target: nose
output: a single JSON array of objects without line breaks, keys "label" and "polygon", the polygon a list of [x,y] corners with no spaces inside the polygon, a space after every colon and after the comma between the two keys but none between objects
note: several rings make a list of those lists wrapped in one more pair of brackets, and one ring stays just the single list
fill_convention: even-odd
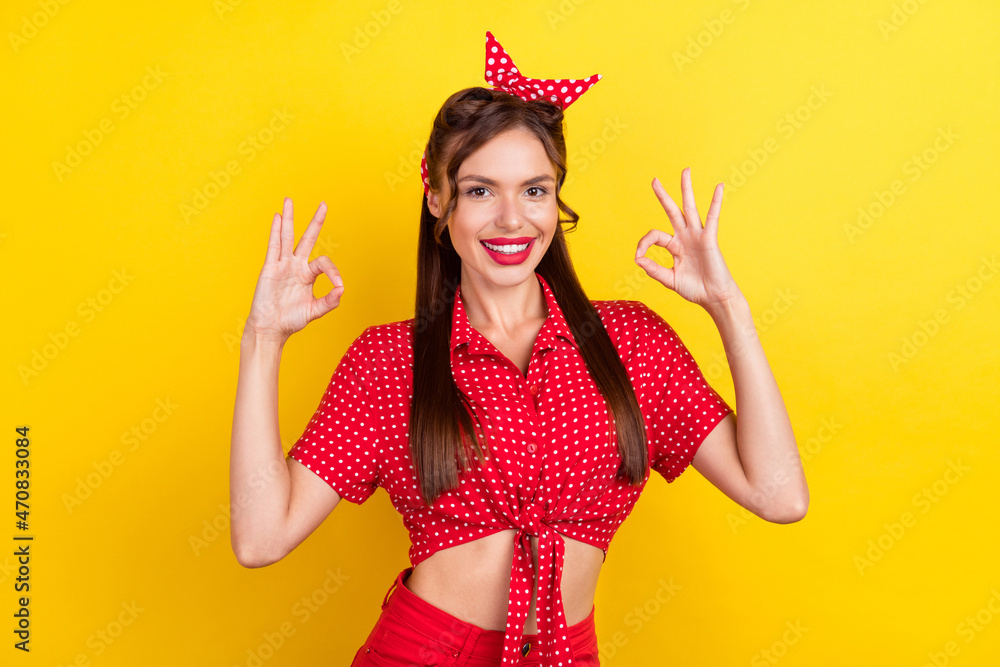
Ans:
[{"label": "nose", "polygon": [[496,224],[498,228],[509,230],[516,230],[524,226],[525,222],[524,214],[521,203],[518,200],[517,195],[506,195],[499,198],[497,209],[497,217]]}]

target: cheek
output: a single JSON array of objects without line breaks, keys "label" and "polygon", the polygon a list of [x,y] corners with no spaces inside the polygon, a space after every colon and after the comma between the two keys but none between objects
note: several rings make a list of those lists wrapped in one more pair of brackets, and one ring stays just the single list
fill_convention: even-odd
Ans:
[{"label": "cheek", "polygon": [[460,230],[464,233],[476,234],[482,229],[490,224],[493,220],[495,213],[490,210],[490,208],[484,205],[478,206],[474,203],[464,205],[460,204],[457,206],[453,217],[456,221]]},{"label": "cheek", "polygon": [[462,213],[456,209],[450,224],[453,242],[461,246],[471,246],[477,243],[476,238],[477,231],[479,228],[474,217],[469,215],[468,212]]},{"label": "cheek", "polygon": [[537,208],[532,211],[531,217],[532,222],[540,229],[544,231],[546,235],[551,236],[558,225],[559,211],[558,206],[555,202],[539,204]]}]

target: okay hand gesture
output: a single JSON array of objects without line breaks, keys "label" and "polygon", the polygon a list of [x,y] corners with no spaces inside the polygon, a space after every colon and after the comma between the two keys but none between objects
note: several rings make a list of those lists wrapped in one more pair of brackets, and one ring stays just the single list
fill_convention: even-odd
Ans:
[{"label": "okay hand gesture", "polygon": [[[277,340],[282,342],[314,320],[326,314],[338,306],[344,291],[343,281],[337,268],[328,256],[322,255],[309,262],[308,258],[319,235],[326,212],[326,202],[321,203],[298,243],[294,245],[293,206],[291,199],[285,198],[282,214],[276,214],[272,222],[269,241],[264,264],[258,280],[244,332]],[[313,297],[313,282],[324,273],[335,286],[325,296],[318,298]]]},{"label": "okay hand gesture", "polygon": [[[718,247],[717,236],[723,189],[721,182],[716,188],[703,226],[694,200],[689,167],[682,171],[681,183],[683,212],[676,204],[656,178],[651,184],[672,225],[674,235],[653,228],[638,241],[635,261],[651,277],[689,301],[709,309],[732,299],[740,294]],[[653,244],[666,248],[673,257],[673,268],[666,268],[643,254]]]}]

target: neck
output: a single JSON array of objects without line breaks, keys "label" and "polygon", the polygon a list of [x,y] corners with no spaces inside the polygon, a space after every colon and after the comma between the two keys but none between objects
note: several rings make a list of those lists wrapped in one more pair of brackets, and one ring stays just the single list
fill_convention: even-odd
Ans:
[{"label": "neck", "polygon": [[479,274],[468,271],[463,264],[461,278],[461,298],[469,323],[479,331],[494,330],[509,332],[516,330],[527,321],[540,319],[544,320],[547,316],[547,309],[542,287],[533,271],[521,282],[509,285],[499,285],[490,281]]}]

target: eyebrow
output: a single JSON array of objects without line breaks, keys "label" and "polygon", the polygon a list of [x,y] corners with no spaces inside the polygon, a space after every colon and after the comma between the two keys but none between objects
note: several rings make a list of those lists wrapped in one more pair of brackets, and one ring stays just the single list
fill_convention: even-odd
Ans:
[{"label": "eyebrow", "polygon": [[[468,180],[472,180],[486,184],[490,186],[497,186],[498,182],[480,175],[470,174],[458,179],[458,183]],[[525,181],[520,185],[524,186],[531,185],[547,181],[555,182],[555,180],[552,176],[546,175],[539,175]]]}]

